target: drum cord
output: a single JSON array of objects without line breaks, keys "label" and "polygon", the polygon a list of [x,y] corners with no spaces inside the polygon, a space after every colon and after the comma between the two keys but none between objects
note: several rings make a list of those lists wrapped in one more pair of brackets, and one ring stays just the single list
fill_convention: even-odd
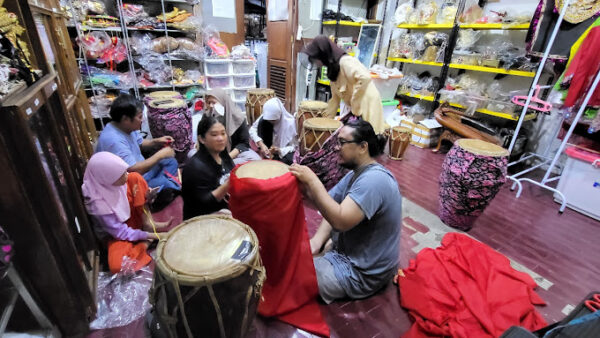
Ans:
[{"label": "drum cord", "polygon": [[147,217],[149,221],[153,228],[153,231],[158,240],[160,240],[161,239],[157,232],[155,223],[154,222],[152,216],[148,211],[146,207],[144,207],[143,210]]}]

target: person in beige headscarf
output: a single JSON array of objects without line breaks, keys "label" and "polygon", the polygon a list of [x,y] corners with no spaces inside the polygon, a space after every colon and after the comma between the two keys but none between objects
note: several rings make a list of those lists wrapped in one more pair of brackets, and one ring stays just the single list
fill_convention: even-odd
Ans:
[{"label": "person in beige headscarf", "polygon": [[328,103],[326,113],[328,117],[334,117],[340,107],[341,100],[345,105],[341,113],[342,118],[351,112],[355,116],[360,117],[371,124],[376,134],[382,134],[384,130],[383,107],[380,94],[372,82],[369,70],[356,58],[348,55],[333,42],[323,35],[319,35],[301,51],[308,55],[309,61],[318,67],[327,66],[327,77],[329,78],[332,97]]},{"label": "person in beige headscarf", "polygon": [[204,114],[210,116],[217,118],[224,126],[229,139],[227,150],[236,165],[255,160],[260,160],[261,158],[257,153],[250,148],[250,140],[249,129],[247,124],[245,115],[232,99],[230,95],[222,89],[209,90],[206,94],[206,106]]}]

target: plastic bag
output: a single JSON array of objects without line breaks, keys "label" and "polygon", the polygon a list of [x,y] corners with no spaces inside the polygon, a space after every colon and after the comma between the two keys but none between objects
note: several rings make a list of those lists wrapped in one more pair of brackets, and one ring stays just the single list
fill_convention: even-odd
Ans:
[{"label": "plastic bag", "polygon": [[205,51],[206,52],[205,56],[208,58],[229,58],[229,50],[225,43],[220,39],[220,35],[216,28],[212,25],[208,25],[204,30],[203,35],[204,41],[206,46]]},{"label": "plastic bag", "polygon": [[483,9],[476,4],[474,4],[463,12],[459,18],[460,23],[474,23],[478,20],[483,16]]},{"label": "plastic bag", "polygon": [[103,51],[102,55],[98,56],[97,63],[109,63],[112,70],[114,67],[114,63],[120,63],[127,59],[127,49],[125,45],[122,40],[116,37],[112,37],[112,45],[108,48]]},{"label": "plastic bag", "polygon": [[130,39],[130,45],[132,49],[133,54],[142,55],[152,50],[152,41],[154,37],[152,34],[135,32]]},{"label": "plastic bag", "polygon": [[251,52],[249,48],[242,44],[239,45],[232,48],[231,57],[234,59],[253,59],[252,53]]},{"label": "plastic bag", "polygon": [[77,38],[77,42],[80,47],[84,49],[88,58],[97,58],[101,56],[104,52],[104,51],[112,46],[112,42],[110,36],[106,32],[102,31],[93,31],[82,36],[82,38]]},{"label": "plastic bag", "polygon": [[381,79],[388,79],[391,74],[393,76],[402,75],[402,74],[398,69],[394,68],[388,68],[384,66],[378,64],[374,64],[370,69],[370,72],[373,73],[377,74]]},{"label": "plastic bag", "polygon": [[456,44],[456,50],[467,50],[474,46],[476,42],[480,39],[481,35],[481,31],[476,31],[472,29],[463,29],[459,31],[458,38]]},{"label": "plastic bag", "polygon": [[413,119],[413,122],[417,122],[423,120],[427,111],[426,106],[425,108],[425,103],[421,102],[419,102],[411,107],[408,112],[407,115],[408,117]]},{"label": "plastic bag", "polygon": [[399,4],[395,12],[394,20],[396,25],[407,23],[408,23],[409,19],[410,16],[414,9],[411,1],[406,1],[400,4]]},{"label": "plastic bag", "polygon": [[433,32],[429,32],[424,35],[424,46],[425,48],[422,60],[428,62],[443,61],[444,52],[447,44],[448,38],[448,34],[434,31]]},{"label": "plastic bag", "polygon": [[438,12],[436,20],[438,24],[451,24],[453,23],[457,13],[458,9],[457,5],[452,1],[448,1],[443,3],[441,8]]},{"label": "plastic bag", "polygon": [[419,14],[418,21],[419,24],[432,24],[436,23],[437,12],[438,8],[437,4],[433,1],[429,1],[418,6],[417,10]]},{"label": "plastic bag", "polygon": [[411,41],[411,37],[410,39],[411,34],[406,33],[406,30],[402,30],[397,36],[392,38],[391,49],[391,54],[393,57],[404,58],[412,58]]},{"label": "plastic bag", "polygon": [[422,33],[411,33],[410,36],[409,49],[410,47],[410,55],[412,59],[421,59],[421,57],[423,53],[425,48],[424,41],[424,34]]},{"label": "plastic bag", "polygon": [[144,9],[142,5],[127,4],[123,4],[122,8],[123,18],[124,22],[129,25],[130,23],[140,21],[150,16],[144,11]]},{"label": "plastic bag", "polygon": [[156,38],[152,40],[151,44],[152,48],[151,48],[153,52],[160,53],[166,53],[174,51],[179,47],[179,43],[177,39],[169,36],[165,36],[157,38]]},{"label": "plastic bag", "polygon": [[177,29],[189,32],[202,33],[203,21],[203,20],[202,16],[191,16],[186,19],[180,22],[171,23],[170,26]]},{"label": "plastic bag", "polygon": [[160,84],[165,84],[171,80],[171,71],[164,61],[163,56],[154,52],[148,52],[139,57],[137,61],[140,65],[145,70],[144,77],[149,80],[155,83]]},{"label": "plastic bag", "polygon": [[153,279],[153,273],[151,268],[146,266],[136,272],[132,271],[136,261],[124,256],[123,263],[121,272],[113,275],[106,272],[100,272],[98,277],[97,294],[97,312],[96,319],[90,323],[90,329],[94,330],[125,326],[142,317],[150,310],[151,306],[149,302],[149,292]]}]

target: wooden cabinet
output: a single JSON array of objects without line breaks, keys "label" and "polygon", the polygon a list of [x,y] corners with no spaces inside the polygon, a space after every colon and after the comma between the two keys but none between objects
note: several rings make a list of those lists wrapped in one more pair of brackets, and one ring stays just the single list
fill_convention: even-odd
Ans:
[{"label": "wooden cabinet", "polygon": [[59,15],[55,13],[54,0],[40,1],[33,4],[20,0],[8,2],[7,9],[16,14],[26,30],[22,37],[31,53],[31,66],[38,70],[39,79],[21,91],[4,98],[0,106],[0,169],[4,176],[0,189],[0,224],[15,242],[14,264],[45,314],[60,330],[63,335],[80,336],[88,332],[88,323],[96,312],[93,287],[95,276],[88,277],[93,269],[92,259],[96,254],[96,244],[83,203],[80,187],[86,162],[91,154],[90,129],[85,120],[90,111],[80,89],[76,65],[71,58],[73,52],[64,36]]}]

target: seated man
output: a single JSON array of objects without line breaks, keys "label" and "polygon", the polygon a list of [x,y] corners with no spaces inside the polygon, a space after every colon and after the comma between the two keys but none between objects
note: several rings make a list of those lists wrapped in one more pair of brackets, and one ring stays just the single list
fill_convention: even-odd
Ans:
[{"label": "seated man", "polygon": [[[151,188],[170,188],[180,191],[181,187],[176,178],[178,174],[178,165],[174,157],[174,150],[167,145],[174,140],[169,136],[148,140],[144,140],[141,136],[140,131],[142,120],[142,103],[132,96],[127,94],[121,94],[111,105],[110,114],[112,121],[102,131],[99,137],[95,152],[107,151],[117,155],[129,165],[128,171],[141,173]],[[147,159],[143,157],[140,148],[153,150],[159,147],[163,147]]]},{"label": "seated man", "polygon": [[332,240],[333,248],[314,260],[320,295],[327,304],[342,297],[355,299],[367,297],[384,287],[393,277],[396,272],[399,259],[399,249],[401,218],[401,197],[396,180],[388,170],[375,161],[375,157],[381,154],[385,145],[385,137],[376,135],[371,125],[365,121],[359,120],[350,122],[340,129],[338,136],[339,160],[341,165],[351,170],[343,179],[328,192],[315,174],[307,167],[294,164],[290,169],[293,175],[303,184],[307,197],[323,216],[323,221],[310,243],[313,254],[319,253],[328,240]]}]

